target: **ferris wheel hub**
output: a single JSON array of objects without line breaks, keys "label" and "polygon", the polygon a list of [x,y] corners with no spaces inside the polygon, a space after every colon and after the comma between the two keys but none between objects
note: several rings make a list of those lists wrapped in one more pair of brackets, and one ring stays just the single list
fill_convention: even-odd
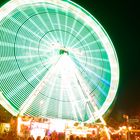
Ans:
[{"label": "ferris wheel hub", "polygon": [[59,53],[61,55],[65,54],[69,55],[69,53],[67,49],[65,48],[60,48]]}]

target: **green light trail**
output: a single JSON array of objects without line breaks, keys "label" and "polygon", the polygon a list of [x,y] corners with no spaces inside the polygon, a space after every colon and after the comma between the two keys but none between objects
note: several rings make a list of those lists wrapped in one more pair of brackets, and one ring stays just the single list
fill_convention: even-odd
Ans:
[{"label": "green light trail", "polygon": [[1,8],[0,23],[0,47],[1,57],[0,62],[1,66],[0,87],[0,96],[1,98],[0,103],[14,115],[22,114],[26,115],[27,114],[33,116],[40,116],[52,118],[57,118],[80,121],[95,121],[103,115],[108,109],[112,103],[116,95],[119,79],[119,68],[116,53],[113,45],[109,37],[103,28],[96,19],[85,10],[76,4],[70,1],[52,0],[32,0],[28,1],[16,0],[12,0]]}]

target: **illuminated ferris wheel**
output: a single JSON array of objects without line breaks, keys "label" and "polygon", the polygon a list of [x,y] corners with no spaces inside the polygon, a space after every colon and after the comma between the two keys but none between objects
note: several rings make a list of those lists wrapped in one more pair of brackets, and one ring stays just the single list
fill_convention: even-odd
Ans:
[{"label": "illuminated ferris wheel", "polygon": [[109,37],[103,28],[96,19],[83,8],[71,1],[67,0],[12,0],[0,8],[0,53],[1,57],[0,62],[1,71],[0,78],[0,103],[14,115],[23,114],[25,115],[38,116],[46,118],[59,118],[80,121],[84,122],[89,120],[96,121],[99,117],[99,116],[104,114],[110,106],[116,95],[119,78],[119,69],[117,57],[112,43]]}]

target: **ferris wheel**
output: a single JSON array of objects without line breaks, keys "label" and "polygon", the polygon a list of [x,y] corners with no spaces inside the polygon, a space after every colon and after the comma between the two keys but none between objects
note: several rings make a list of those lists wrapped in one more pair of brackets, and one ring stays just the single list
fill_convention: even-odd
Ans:
[{"label": "ferris wheel", "polygon": [[95,121],[108,110],[116,95],[119,79],[119,70],[118,61],[114,47],[107,33],[97,20],[89,13],[84,9],[72,1],[66,0],[65,1],[59,0],[12,0],[0,8],[0,53],[1,57],[0,62],[1,67],[0,82],[0,103],[10,112],[14,115],[23,114],[25,115],[38,116],[46,118],[59,118],[80,121],[84,122],[90,120]]}]

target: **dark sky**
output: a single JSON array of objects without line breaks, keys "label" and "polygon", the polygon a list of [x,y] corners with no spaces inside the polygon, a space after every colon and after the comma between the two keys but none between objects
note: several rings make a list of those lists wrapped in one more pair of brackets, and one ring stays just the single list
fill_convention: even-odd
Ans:
[{"label": "dark sky", "polygon": [[[113,116],[117,114],[127,114],[131,116],[132,115],[139,111],[140,113],[140,34],[139,29],[140,23],[138,22],[140,19],[140,13],[138,5],[135,0],[132,1],[128,0],[72,0],[83,7],[93,15],[102,25],[109,35],[115,47],[117,55],[118,55],[120,70],[120,79],[119,88],[117,94],[118,96],[111,114]],[[1,3],[1,5],[7,1],[8,0],[1,0],[0,5]]]}]

